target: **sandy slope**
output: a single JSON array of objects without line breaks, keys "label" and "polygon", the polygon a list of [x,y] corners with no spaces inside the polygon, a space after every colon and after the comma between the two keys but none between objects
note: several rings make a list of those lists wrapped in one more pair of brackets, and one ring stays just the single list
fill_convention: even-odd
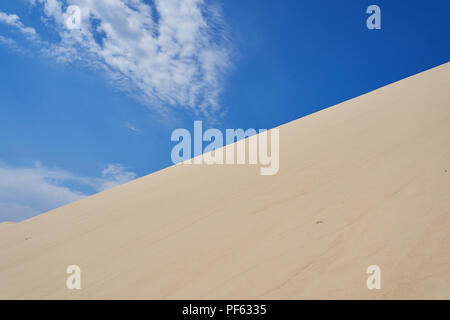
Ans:
[{"label": "sandy slope", "polygon": [[[288,298],[450,298],[450,63],[438,67],[280,127],[280,172],[274,176],[260,176],[256,166],[176,166],[18,224],[3,225],[0,229],[0,298]],[[382,289],[370,291],[366,288],[366,267],[373,264],[380,265],[382,272]],[[82,271],[82,290],[66,290],[66,266],[78,264]]]}]

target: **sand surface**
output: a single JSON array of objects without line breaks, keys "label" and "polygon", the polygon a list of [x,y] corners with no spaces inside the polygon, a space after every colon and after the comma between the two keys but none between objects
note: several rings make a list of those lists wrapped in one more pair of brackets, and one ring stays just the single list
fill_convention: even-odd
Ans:
[{"label": "sand surface", "polygon": [[[96,298],[191,299],[259,299],[348,298],[369,299],[450,298],[450,63],[443,65],[284,125],[280,127],[280,172],[273,176],[259,176],[259,166],[175,166],[20,223],[0,225],[0,298],[15,299],[31,298],[92,299]],[[66,289],[66,267],[73,264],[81,266],[82,290]],[[382,289],[368,291],[366,268],[370,265],[380,265]]]}]

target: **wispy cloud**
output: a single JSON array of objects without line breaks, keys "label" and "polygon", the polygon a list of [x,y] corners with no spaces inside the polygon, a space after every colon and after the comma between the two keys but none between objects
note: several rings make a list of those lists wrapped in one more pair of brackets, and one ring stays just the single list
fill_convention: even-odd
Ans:
[{"label": "wispy cloud", "polygon": [[135,179],[137,175],[133,172],[127,171],[127,168],[120,164],[109,164],[102,172],[102,178],[93,180],[93,187],[97,189],[97,191],[103,191],[114,187]]},{"label": "wispy cloud", "polygon": [[8,24],[9,25],[17,29],[25,35],[34,36],[36,35],[36,32],[34,28],[29,27],[25,27],[20,20],[20,19],[17,15],[13,14],[7,14],[3,12],[0,12],[0,23]]},{"label": "wispy cloud", "polygon": [[[217,5],[207,4],[202,0],[155,0],[150,4],[141,0],[29,0],[33,7],[40,12],[46,25],[56,31],[61,39],[57,42],[48,42],[40,37],[35,39],[43,52],[61,62],[81,62],[93,68],[101,70],[119,89],[127,92],[150,107],[163,113],[168,110],[181,108],[199,115],[212,116],[220,109],[219,99],[224,74],[230,63],[230,56],[220,12]],[[82,22],[80,30],[67,30],[66,25],[67,15],[65,11],[68,5],[76,5],[81,8]],[[23,32],[35,32],[33,28],[25,28],[16,15],[3,14],[3,19]]]},{"label": "wispy cloud", "polygon": [[[5,221],[19,221],[83,198],[89,194],[106,190],[116,186],[127,182],[136,178],[136,173],[129,171],[121,164],[108,165],[102,172],[100,178],[92,177],[81,177],[61,169],[53,169],[42,166],[38,161],[33,167],[11,167],[0,163],[0,222]],[[68,187],[71,185],[76,185],[80,187],[91,189],[93,192],[83,192],[76,189],[76,187]]]},{"label": "wispy cloud", "polygon": [[19,53],[23,53],[23,52],[14,39],[13,39],[0,35],[0,45],[1,45],[5,46],[14,51]]},{"label": "wispy cloud", "polygon": [[126,122],[125,125],[125,127],[131,130],[132,131],[136,132],[140,132],[141,131],[132,124],[133,123]]}]

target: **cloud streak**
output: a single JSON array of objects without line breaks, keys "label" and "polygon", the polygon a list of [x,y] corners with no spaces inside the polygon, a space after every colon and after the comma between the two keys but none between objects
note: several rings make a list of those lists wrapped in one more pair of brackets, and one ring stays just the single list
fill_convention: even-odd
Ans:
[{"label": "cloud streak", "polygon": [[0,12],[0,23],[3,23],[11,26],[15,28],[21,32],[22,33],[29,36],[35,36],[36,32],[34,28],[29,27],[25,27],[20,20],[20,19],[17,15],[13,14],[7,14],[3,12]]},{"label": "cloud streak", "polygon": [[[219,100],[224,76],[230,64],[230,50],[225,35],[225,30],[218,7],[210,4],[206,5],[203,0],[155,0],[150,4],[141,0],[73,0],[69,1],[53,0],[29,0],[34,8],[40,13],[48,28],[55,30],[61,40],[57,42],[48,42],[37,35],[35,41],[40,47],[43,53],[63,63],[80,62],[95,69],[102,70],[109,80],[119,89],[128,93],[154,110],[164,113],[169,110],[188,110],[197,115],[212,117],[220,108]],[[80,30],[69,30],[66,26],[66,22],[69,17],[66,11],[68,5],[76,5],[81,9],[82,21]],[[3,20],[25,33],[35,33],[33,28],[24,27],[16,15],[2,14]]]},{"label": "cloud streak", "polygon": [[125,125],[125,127],[132,131],[136,132],[137,133],[141,131],[135,126],[131,123],[130,122],[126,122]]},{"label": "cloud streak", "polygon": [[[11,167],[0,163],[0,222],[9,221],[20,221],[38,214],[43,213],[61,206],[81,199],[92,193],[103,191],[127,182],[136,178],[136,174],[127,170],[125,167],[119,164],[110,164],[103,170],[100,178],[92,177],[81,177],[61,169],[52,169],[42,166],[38,161],[33,167]],[[69,185],[75,185],[79,188],[88,189],[94,191],[87,193],[77,190],[75,186],[69,187]]]}]

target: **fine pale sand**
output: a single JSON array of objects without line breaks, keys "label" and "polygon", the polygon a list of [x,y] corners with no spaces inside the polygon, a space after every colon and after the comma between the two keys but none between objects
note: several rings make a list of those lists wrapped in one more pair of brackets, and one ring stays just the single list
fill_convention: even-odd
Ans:
[{"label": "fine pale sand", "polygon": [[[284,125],[280,127],[280,172],[273,176],[259,176],[259,166],[198,166],[178,165],[17,224],[3,224],[0,228],[0,298],[15,299],[31,298],[92,299],[96,298],[193,299],[290,299],[317,298],[372,299],[450,298],[450,63],[438,67]],[[66,287],[67,265],[80,265],[82,289],[69,291]],[[366,269],[370,264],[381,267],[381,290],[368,290]]]}]

